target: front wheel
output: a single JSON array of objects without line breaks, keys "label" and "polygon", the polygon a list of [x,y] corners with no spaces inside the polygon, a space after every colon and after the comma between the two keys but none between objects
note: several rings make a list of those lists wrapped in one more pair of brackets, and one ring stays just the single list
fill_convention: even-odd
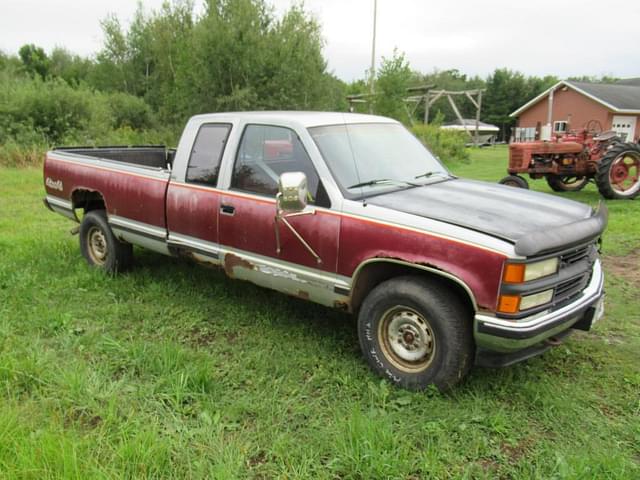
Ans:
[{"label": "front wheel", "polygon": [[358,319],[358,329],[360,344],[364,355],[373,370],[383,377],[402,387],[415,390],[423,389],[433,384],[442,391],[449,389],[465,377],[472,365],[474,352],[470,314],[455,294],[440,283],[420,277],[398,277],[384,282],[371,291],[363,303]]},{"label": "front wheel", "polygon": [[115,273],[128,269],[132,263],[133,255],[132,245],[118,240],[113,233],[107,221],[106,213],[102,210],[94,210],[85,214],[81,223],[79,235],[81,252],[89,264],[102,269],[110,273]]},{"label": "front wheel", "polygon": [[560,192],[570,192],[582,190],[589,182],[589,178],[584,176],[578,176],[556,175],[551,174],[546,177],[548,185],[553,191]]},{"label": "front wheel", "polygon": [[520,188],[529,189],[529,185],[526,179],[518,175],[510,175],[501,179],[498,183],[509,186]]}]

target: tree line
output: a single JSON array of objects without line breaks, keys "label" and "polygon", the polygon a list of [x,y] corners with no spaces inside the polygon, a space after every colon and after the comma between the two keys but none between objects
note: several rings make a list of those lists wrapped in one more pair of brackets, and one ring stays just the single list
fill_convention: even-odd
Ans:
[{"label": "tree line", "polygon": [[[190,115],[207,112],[242,110],[348,110],[346,95],[370,91],[366,71],[362,79],[347,83],[339,79],[329,69],[324,54],[321,24],[300,5],[294,5],[279,16],[266,0],[206,0],[202,14],[195,15],[193,0],[176,0],[148,13],[140,5],[130,25],[125,27],[117,16],[109,16],[102,21],[104,42],[99,52],[91,58],[80,56],[60,47],[48,53],[35,44],[23,45],[17,55],[0,54],[0,144],[34,142],[45,144],[82,141],[89,142],[165,138],[175,142],[183,124]],[[500,126],[506,137],[513,121],[508,114],[559,80],[554,76],[536,77],[505,69],[497,69],[485,78],[467,75],[455,69],[423,73],[414,71],[402,53],[396,51],[391,58],[383,58],[375,80],[376,95],[371,106],[374,112],[396,118],[408,124],[423,117],[423,105],[411,112],[404,107],[407,87],[429,84],[439,89],[485,89],[481,120]],[[455,119],[451,106],[443,99],[432,107],[432,118],[437,122]],[[469,102],[460,102],[462,116],[474,118],[475,112]],[[88,122],[103,122],[103,128],[88,126]]]}]

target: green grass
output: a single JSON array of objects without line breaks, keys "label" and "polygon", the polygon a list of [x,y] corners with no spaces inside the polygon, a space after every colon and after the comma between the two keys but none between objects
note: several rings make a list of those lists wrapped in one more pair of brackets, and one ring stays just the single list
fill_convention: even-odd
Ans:
[{"label": "green grass", "polygon": [[[468,380],[450,394],[412,393],[395,388],[371,374],[361,357],[352,317],[243,283],[226,279],[221,272],[136,249],[136,269],[113,279],[87,267],[78,250],[77,237],[68,235],[73,224],[43,208],[41,170],[0,168],[0,478],[394,478],[640,478],[640,325],[638,284],[610,274],[607,279],[608,314],[592,333],[576,333],[566,344],[528,362],[500,370],[474,369]],[[623,255],[640,246],[640,202],[608,202],[612,220],[605,242],[606,253]],[[474,150],[472,163],[454,168],[459,175],[495,180],[505,175],[505,149]],[[597,191],[591,186],[583,193],[566,196],[597,204]],[[547,191],[546,183],[537,181],[533,188]]]}]

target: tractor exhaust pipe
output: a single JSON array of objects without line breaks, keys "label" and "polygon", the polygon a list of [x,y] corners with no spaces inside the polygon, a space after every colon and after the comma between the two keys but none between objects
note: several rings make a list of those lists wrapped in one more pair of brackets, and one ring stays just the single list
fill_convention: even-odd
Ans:
[{"label": "tractor exhaust pipe", "polygon": [[545,141],[551,141],[553,114],[554,89],[551,89],[549,93],[548,100],[547,124],[542,127],[540,134],[540,140]]}]

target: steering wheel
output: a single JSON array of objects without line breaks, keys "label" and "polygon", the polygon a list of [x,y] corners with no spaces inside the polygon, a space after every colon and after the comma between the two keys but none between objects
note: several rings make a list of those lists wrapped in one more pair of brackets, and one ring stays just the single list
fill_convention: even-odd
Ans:
[{"label": "steering wheel", "polygon": [[595,135],[602,133],[603,129],[603,127],[600,121],[598,120],[592,119],[587,122],[585,126],[585,130],[588,132],[592,133]]}]

